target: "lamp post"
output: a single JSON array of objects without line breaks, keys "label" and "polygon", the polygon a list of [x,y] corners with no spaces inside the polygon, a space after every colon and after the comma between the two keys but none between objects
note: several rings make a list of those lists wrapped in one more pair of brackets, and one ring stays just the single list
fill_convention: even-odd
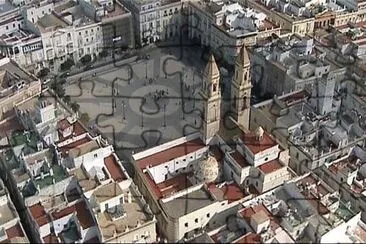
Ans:
[{"label": "lamp post", "polygon": [[182,116],[183,120],[185,120],[185,116],[184,111],[185,102],[183,99],[182,104]]},{"label": "lamp post", "polygon": [[140,115],[142,115],[141,120],[141,126],[143,129],[144,125],[144,117],[143,116],[144,112],[142,110],[142,114]]},{"label": "lamp post", "polygon": [[125,114],[126,114],[125,111],[126,105],[124,101],[122,101],[123,115],[123,120],[125,120],[126,119]]},{"label": "lamp post", "polygon": [[166,127],[166,104],[164,104],[164,118],[163,127]]},{"label": "lamp post", "polygon": [[146,60],[145,65],[145,78],[147,79],[148,78],[147,73],[147,66],[148,60]]}]

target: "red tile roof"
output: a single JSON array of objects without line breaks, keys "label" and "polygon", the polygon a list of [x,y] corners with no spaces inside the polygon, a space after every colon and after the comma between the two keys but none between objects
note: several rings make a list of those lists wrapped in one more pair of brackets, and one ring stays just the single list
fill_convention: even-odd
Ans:
[{"label": "red tile roof", "polygon": [[6,229],[6,232],[9,240],[10,239],[17,237],[23,237],[25,236],[23,231],[20,225],[17,223],[16,225],[10,228]]},{"label": "red tile roof", "polygon": [[[87,132],[86,128],[85,130],[84,128],[79,121],[76,121],[73,125],[72,123],[73,129],[73,134],[72,134],[69,136],[64,138],[61,133],[59,133],[59,137],[60,141],[63,141],[68,139],[74,137],[81,135]],[[66,123],[62,122],[65,127]],[[65,119],[67,123],[69,122]]]},{"label": "red tile roof", "polygon": [[189,141],[171,148],[154,154],[139,160],[138,159],[138,164],[140,169],[145,169],[148,165],[155,166],[161,164],[180,157],[191,153],[196,151],[206,146],[205,145],[200,139],[194,139],[196,140]]},{"label": "red tile roof", "polygon": [[64,120],[60,120],[58,123],[58,128],[62,130],[66,130],[65,129],[70,127],[73,125],[69,123],[67,119],[62,119]]},{"label": "red tile roof", "polygon": [[246,167],[250,166],[250,165],[242,155],[236,150],[233,152],[229,154],[233,157],[233,158],[242,168],[246,168]]},{"label": "red tile roof", "polygon": [[215,191],[220,190],[223,194],[225,200],[228,200],[229,203],[239,200],[245,197],[245,195],[244,193],[236,183],[226,184],[220,188],[217,187],[216,184],[213,183],[208,185],[208,189],[211,190],[209,191],[215,195]]},{"label": "red tile roof", "polygon": [[127,179],[126,175],[125,175],[113,154],[110,155],[110,156],[104,159],[104,163],[112,178],[114,180],[118,182]]},{"label": "red tile roof", "polygon": [[75,208],[77,213],[77,217],[81,226],[84,228],[82,229],[87,229],[94,225],[94,222],[91,214],[89,210],[89,208],[84,200],[82,201],[80,201],[75,204]]},{"label": "red tile roof", "polygon": [[83,229],[86,229],[94,225],[93,219],[89,211],[89,209],[85,201],[83,200],[78,202],[73,205],[56,212],[53,212],[52,215],[55,219],[59,219],[71,214],[75,213]]},{"label": "red tile roof", "polygon": [[52,217],[55,219],[59,219],[71,214],[73,214],[75,211],[75,206],[73,205],[68,207],[67,207],[58,211],[56,211],[52,213]]},{"label": "red tile roof", "polygon": [[43,238],[44,243],[48,244],[49,243],[59,243],[58,239],[57,238],[54,234],[49,234],[51,235],[48,235],[44,237]]},{"label": "red tile roof", "polygon": [[41,203],[37,203],[37,204],[31,206],[29,209],[31,213],[31,214],[36,221],[38,225],[40,227],[48,223],[48,218],[43,206],[42,207]]},{"label": "red tile roof", "polygon": [[86,137],[61,147],[59,149],[61,153],[62,157],[66,157],[67,155],[66,151],[67,152],[72,149],[84,144],[91,141],[91,140],[87,135]]},{"label": "red tile roof", "polygon": [[254,155],[265,150],[273,147],[277,145],[276,141],[271,138],[266,132],[263,135],[263,136],[262,140],[257,140],[257,136],[256,136],[255,132],[251,132],[247,134],[244,134],[242,137],[243,142],[245,145]]},{"label": "red tile roof", "polygon": [[149,184],[152,191],[154,192],[157,199],[160,199],[169,195],[177,192],[192,186],[191,182],[189,181],[188,177],[191,176],[191,173],[184,173],[158,184],[155,183],[147,173],[144,174],[144,175]]},{"label": "red tile roof", "polygon": [[279,99],[287,104],[293,104],[295,102],[299,102],[303,100],[304,99],[310,95],[304,90],[301,90],[297,92],[288,96]]},{"label": "red tile roof", "polygon": [[250,222],[251,216],[258,212],[262,211],[269,217],[270,221],[270,226],[273,231],[280,227],[280,226],[277,220],[268,210],[263,204],[259,204],[254,206],[245,208],[239,211],[239,213],[249,224]]},{"label": "red tile roof", "polygon": [[252,233],[248,233],[244,235],[244,236],[237,240],[232,243],[261,243],[261,238],[258,234]]},{"label": "red tile roof", "polygon": [[264,174],[268,174],[276,171],[279,169],[283,168],[284,166],[279,163],[277,159],[270,161],[261,165],[258,167]]}]

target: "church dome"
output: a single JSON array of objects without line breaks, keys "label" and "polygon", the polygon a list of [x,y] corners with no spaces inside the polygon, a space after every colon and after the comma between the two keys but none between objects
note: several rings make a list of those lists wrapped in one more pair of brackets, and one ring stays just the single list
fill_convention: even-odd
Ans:
[{"label": "church dome", "polygon": [[205,183],[213,182],[216,180],[219,174],[219,166],[217,161],[214,157],[210,156],[208,156],[208,158],[197,164],[194,171],[194,174],[196,178],[199,182],[207,182]]}]

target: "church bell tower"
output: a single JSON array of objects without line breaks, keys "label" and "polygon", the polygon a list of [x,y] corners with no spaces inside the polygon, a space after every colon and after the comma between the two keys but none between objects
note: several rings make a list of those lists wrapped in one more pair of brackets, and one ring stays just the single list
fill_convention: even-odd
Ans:
[{"label": "church bell tower", "polygon": [[250,62],[248,52],[245,46],[243,45],[238,56],[237,57],[235,63],[235,74],[232,81],[231,88],[231,110],[234,114],[234,118],[238,124],[243,126],[244,128],[249,130],[250,110],[250,102],[252,85],[251,83],[250,66]]},{"label": "church bell tower", "polygon": [[203,84],[200,92],[199,93],[201,97],[203,102],[202,121],[201,131],[202,139],[207,145],[213,137],[219,130],[220,125],[221,95],[219,84],[220,76],[219,70],[213,55],[211,55],[208,63],[205,68],[203,76]]}]

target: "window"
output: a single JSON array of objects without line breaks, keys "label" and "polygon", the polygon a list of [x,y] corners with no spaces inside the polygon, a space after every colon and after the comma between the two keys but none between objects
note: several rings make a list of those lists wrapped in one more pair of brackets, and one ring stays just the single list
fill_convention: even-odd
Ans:
[{"label": "window", "polygon": [[195,223],[198,223],[198,218],[196,218],[195,221]]},{"label": "window", "polygon": [[94,158],[97,158],[98,155],[96,154],[94,154]]},{"label": "window", "polygon": [[257,180],[256,185],[258,188],[258,182]]},{"label": "window", "polygon": [[210,217],[210,213],[207,213],[206,217],[207,216],[208,219]]},{"label": "window", "polygon": [[265,160],[266,162],[268,159],[268,157],[266,157]]},{"label": "window", "polygon": [[6,26],[6,30],[10,29],[8,28],[10,27]]},{"label": "window", "polygon": [[185,223],[185,227],[188,227],[188,223]]},{"label": "window", "polygon": [[105,204],[105,208],[107,211],[108,207],[108,203]]}]

